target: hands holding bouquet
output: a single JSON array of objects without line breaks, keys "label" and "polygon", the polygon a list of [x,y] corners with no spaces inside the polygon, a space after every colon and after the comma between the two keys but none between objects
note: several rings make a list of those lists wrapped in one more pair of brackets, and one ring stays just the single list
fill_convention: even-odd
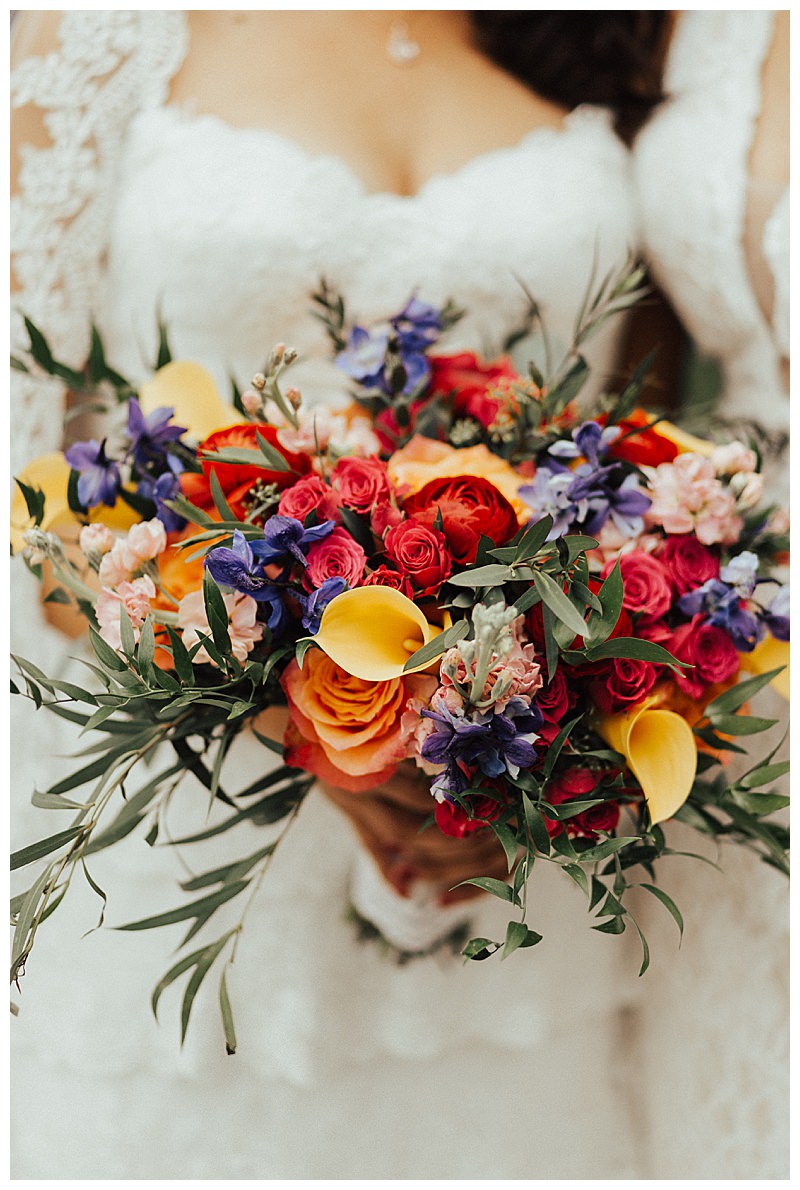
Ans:
[{"label": "hands holding bouquet", "polygon": [[[47,860],[38,880],[15,900],[14,977],[21,971],[37,929],[88,855],[140,827],[156,842],[162,810],[186,770],[232,810],[224,821],[181,841],[187,845],[242,822],[289,823],[315,777],[347,812],[394,888],[432,877],[452,896],[484,890],[508,902],[512,913],[504,939],[471,939],[463,953],[473,959],[535,945],[535,865],[555,862],[585,893],[598,930],[620,934],[633,919],[624,897],[631,885],[647,888],[682,925],[680,911],[656,881],[669,846],[662,823],[675,816],[708,835],[735,839],[785,869],[786,831],[766,817],[786,800],[766,789],[786,769],[765,756],[729,784],[720,760],[774,722],[740,713],[762,685],[781,682],[788,637],[788,591],[773,573],[786,551],[786,517],[763,507],[758,454],[746,443],[709,444],[689,437],[636,407],[645,369],[590,413],[575,405],[587,372],[579,347],[601,320],[637,299],[640,276],[609,279],[583,311],[570,352],[550,374],[517,375],[507,356],[487,364],[471,355],[439,356],[433,347],[459,315],[412,298],[401,312],[378,327],[347,327],[343,301],[324,286],[315,298],[341,367],[354,381],[354,406],[340,412],[309,408],[282,377],[294,354],[280,346],[231,411],[196,365],[167,361],[137,394],[107,365],[97,339],[88,377],[114,391],[126,416],[124,434],[77,444],[21,476],[18,521],[29,566],[50,560],[66,600],[75,599],[88,620],[95,688],[86,690],[49,678],[20,657],[23,692],[60,714],[59,693],[87,707],[67,716],[102,734],[97,758],[38,799],[43,806],[76,809],[72,826],[15,853],[14,866]],[[186,944],[224,904],[257,887],[277,844],[273,837],[258,853],[188,882],[196,900],[124,928],[141,929],[190,920]],[[277,703],[289,707],[283,739],[257,734],[286,764],[235,795],[221,787],[221,763],[237,733]],[[174,965],[158,990],[193,968],[188,997],[218,958],[231,965],[241,923]],[[124,777],[163,743],[177,758],[103,823]],[[69,518],[82,522],[83,567],[69,563],[53,529]],[[31,328],[31,361],[17,366],[58,368],[40,334]],[[67,801],[66,793],[97,781],[86,805]],[[230,1047],[233,1026],[226,991],[222,1007]]]}]

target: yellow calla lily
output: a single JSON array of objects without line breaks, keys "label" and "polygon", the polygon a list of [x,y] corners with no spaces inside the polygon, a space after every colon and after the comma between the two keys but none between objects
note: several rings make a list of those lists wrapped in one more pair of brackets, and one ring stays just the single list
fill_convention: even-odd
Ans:
[{"label": "yellow calla lily", "polygon": [[763,673],[785,665],[784,671],[771,680],[770,685],[788,701],[790,697],[790,673],[789,669],[790,651],[789,642],[780,641],[771,636],[767,636],[757,644],[752,652],[740,655],[741,666],[744,670],[753,674]]},{"label": "yellow calla lily", "polygon": [[212,376],[205,368],[191,361],[180,360],[171,362],[158,370],[150,381],[144,383],[139,390],[139,402],[144,413],[148,414],[160,407],[173,407],[175,424],[186,426],[191,436],[201,441],[215,431],[242,420],[240,414],[229,404],[222,399]]},{"label": "yellow calla lily", "polygon": [[[408,658],[442,631],[429,623],[417,605],[396,589],[377,585],[357,588],[343,593],[330,602],[323,613],[315,643],[339,666],[352,676],[368,681],[386,681],[401,676]],[[427,668],[424,664],[406,672],[415,672]]]},{"label": "yellow calla lily", "polygon": [[717,449],[718,443],[713,442],[699,438],[681,429],[669,421],[664,420],[657,423],[654,427],[653,432],[673,443],[681,453],[692,453],[708,457]]},{"label": "yellow calla lily", "polygon": [[[41,456],[26,465],[18,478],[32,488],[41,488],[45,497],[45,513],[40,527],[45,531],[56,531],[65,524],[77,524],[77,519],[68,504],[68,483],[71,469],[62,452],[55,451]],[[142,518],[123,501],[119,499],[113,508],[101,505],[89,511],[89,521],[106,524],[113,529],[126,530]],[[14,553],[20,553],[25,547],[24,533],[32,524],[24,498],[19,488],[15,483],[11,504],[11,546]]]},{"label": "yellow calla lily", "polygon": [[599,734],[616,751],[625,756],[628,766],[641,785],[653,825],[673,816],[686,800],[693,786],[697,765],[697,748],[691,728],[683,717],[672,711],[653,708],[651,702],[644,702],[625,714],[600,716],[596,725]]}]

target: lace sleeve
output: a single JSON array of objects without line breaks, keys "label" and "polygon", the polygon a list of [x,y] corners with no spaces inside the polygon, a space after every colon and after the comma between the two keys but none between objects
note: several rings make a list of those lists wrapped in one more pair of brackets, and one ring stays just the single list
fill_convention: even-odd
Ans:
[{"label": "lace sleeve", "polygon": [[[128,120],[140,108],[165,102],[169,81],[184,57],[187,38],[186,18],[182,12],[67,11],[60,20],[57,49],[44,56],[27,58],[11,73],[12,108],[30,106],[38,111],[49,142],[44,148],[28,144],[21,147],[18,189],[11,203],[12,263],[18,287],[12,302],[11,350],[18,350],[27,343],[23,315],[29,316],[47,335],[55,352],[74,366],[86,356],[90,318],[100,299],[104,253],[118,156]],[[64,391],[59,382],[15,372],[12,391],[12,463],[15,470],[32,456],[60,445]]]}]

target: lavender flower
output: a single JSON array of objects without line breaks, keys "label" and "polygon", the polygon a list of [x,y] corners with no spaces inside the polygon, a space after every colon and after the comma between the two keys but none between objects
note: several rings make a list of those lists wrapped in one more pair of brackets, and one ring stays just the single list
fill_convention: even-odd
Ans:
[{"label": "lavender flower", "polygon": [[112,459],[108,459],[105,453],[106,439],[98,444],[96,440],[92,439],[87,441],[75,443],[64,452],[67,461],[71,467],[79,471],[79,477],[77,487],[78,498],[83,507],[90,508],[103,504],[113,507],[116,503],[118,490],[121,484],[120,472],[116,462]]}]

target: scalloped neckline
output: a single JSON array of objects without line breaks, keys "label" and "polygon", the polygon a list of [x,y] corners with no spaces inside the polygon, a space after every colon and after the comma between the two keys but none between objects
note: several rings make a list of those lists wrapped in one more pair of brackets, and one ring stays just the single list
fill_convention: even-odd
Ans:
[{"label": "scalloped neckline", "polygon": [[140,115],[162,113],[178,127],[195,128],[209,124],[236,137],[262,139],[288,148],[309,163],[329,163],[351,182],[363,201],[411,204],[422,199],[431,189],[456,182],[465,176],[494,162],[520,154],[533,145],[550,140],[561,140],[590,123],[595,127],[602,126],[614,143],[621,145],[611,126],[611,114],[607,109],[588,104],[581,104],[566,113],[560,126],[540,125],[527,131],[513,144],[491,148],[475,155],[450,171],[439,171],[431,175],[411,194],[403,194],[389,190],[370,190],[361,176],[345,158],[335,153],[317,153],[287,134],[263,127],[235,125],[213,113],[197,113],[180,104],[165,104]]}]

